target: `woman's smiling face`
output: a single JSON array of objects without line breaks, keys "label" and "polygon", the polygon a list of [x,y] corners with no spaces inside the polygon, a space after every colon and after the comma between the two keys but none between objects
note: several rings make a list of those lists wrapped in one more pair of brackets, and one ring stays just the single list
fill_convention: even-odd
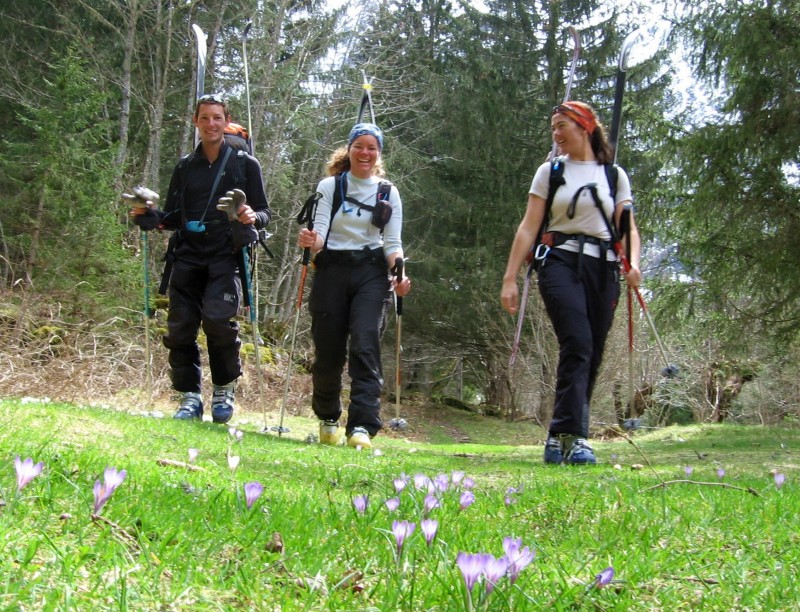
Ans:
[{"label": "woman's smiling face", "polygon": [[367,133],[356,138],[351,144],[349,148],[350,173],[358,178],[368,178],[372,175],[372,171],[380,156],[381,152],[377,138]]}]

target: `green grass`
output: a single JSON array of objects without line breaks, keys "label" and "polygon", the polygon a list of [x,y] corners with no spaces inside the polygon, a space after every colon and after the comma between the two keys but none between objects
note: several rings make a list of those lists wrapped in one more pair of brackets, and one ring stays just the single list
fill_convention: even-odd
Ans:
[{"label": "green grass", "polygon": [[[452,424],[470,436],[470,444],[458,444],[437,428],[434,442],[385,436],[375,439],[383,454],[302,443],[314,421],[293,419],[292,433],[279,438],[248,425],[238,443],[223,426],[142,417],[115,411],[51,403],[4,400],[0,406],[0,610],[432,610],[642,610],[792,610],[800,608],[797,462],[800,431],[730,426],[674,427],[634,436],[636,447],[623,440],[595,443],[602,465],[590,467],[543,466],[540,446],[482,445],[481,440],[511,440],[526,426],[455,414]],[[488,598],[482,581],[469,598],[456,559],[458,552],[503,554],[503,538],[518,537],[537,554],[513,584],[502,578]],[[458,486],[439,493],[440,506],[428,514],[440,522],[437,537],[429,548],[419,526],[427,493],[410,484],[400,494],[400,509],[390,514],[383,501],[396,496],[394,480],[401,475],[448,475],[460,470],[474,481],[475,504],[460,511]],[[93,518],[93,484],[110,465],[128,473],[99,515]],[[45,462],[45,471],[18,493],[13,465],[15,456]],[[405,519],[418,525],[398,556],[391,521]],[[261,481],[265,493],[247,510],[242,486],[249,481]],[[591,587],[596,575],[609,565],[615,569],[615,582],[603,589]],[[198,471],[157,461],[188,462],[188,448],[199,448]],[[357,513],[352,500],[359,494],[370,498],[365,514]],[[778,490],[772,471],[784,472],[787,482]],[[242,458],[235,472],[228,467],[229,454]],[[721,466],[727,472],[720,482],[715,471]]]}]

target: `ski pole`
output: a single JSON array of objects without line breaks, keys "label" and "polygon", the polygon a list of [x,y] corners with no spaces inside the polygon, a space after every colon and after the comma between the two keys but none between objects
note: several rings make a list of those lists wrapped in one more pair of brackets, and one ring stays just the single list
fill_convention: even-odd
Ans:
[{"label": "ski pole", "polygon": [[[250,259],[248,251],[249,245],[245,244],[241,249],[241,258],[242,274],[245,287],[245,298],[249,313],[256,366],[256,373],[265,426],[266,428],[266,403],[260,356],[260,340],[258,332],[258,326],[257,311],[253,297],[252,282],[250,271]],[[241,189],[235,189],[226,193],[225,197],[220,198],[217,209],[226,213],[230,224],[239,223],[238,210],[246,201],[246,195]]]},{"label": "ski pole", "polygon": [[[535,241],[530,250],[531,259],[525,276],[516,326],[511,355],[509,361],[509,368],[514,365],[520,342],[527,300],[529,295],[531,279],[535,264],[534,252],[541,238],[547,219],[543,218]],[[581,34],[574,26],[569,26],[568,30],[573,42],[573,52],[569,75],[567,80],[563,102],[569,101],[576,68],[581,49]],[[549,157],[554,158],[558,148],[554,141]]]},{"label": "ski pole", "polygon": [[363,83],[362,88],[364,91],[356,123],[362,123],[364,112],[369,109],[371,122],[374,124],[375,120],[374,112],[371,95],[373,77],[367,78],[365,71],[362,70]]},{"label": "ski pole", "polygon": [[248,127],[248,134],[250,138],[251,147],[250,154],[254,155],[255,146],[252,128],[250,91],[249,82],[248,62],[247,51],[247,38],[252,25],[252,21],[249,21],[246,25],[242,33],[242,49],[244,69],[245,85]]},{"label": "ski pole", "polygon": [[[301,263],[302,267],[295,309],[295,315],[291,337],[290,348],[285,379],[283,400],[280,413],[280,424],[272,429],[280,434],[290,431],[283,426],[288,397],[290,380],[298,326],[308,269],[310,261],[311,249],[307,246],[303,251]],[[306,201],[297,218],[299,223],[307,222],[306,226],[309,231],[313,230],[317,206],[322,194],[316,193]]]},{"label": "ski pole", "polygon": [[[147,406],[151,408],[153,397],[152,362],[150,339],[150,320],[151,316],[149,286],[149,244],[147,232],[141,227],[140,232],[142,245],[144,309],[143,310],[145,330],[146,387],[147,397]],[[131,208],[147,208],[149,203],[156,203],[159,199],[159,194],[143,186],[137,186],[132,190],[133,194],[123,193],[121,197]]]},{"label": "ski pole", "polygon": [[[403,298],[395,293],[396,329],[396,341],[395,356],[396,360],[395,395],[395,417],[391,420],[389,425],[392,430],[402,431],[407,429],[408,425],[407,421],[400,417],[400,401],[402,377],[401,376],[401,326],[403,303]],[[403,280],[404,262],[402,258],[396,257],[392,272],[396,278],[398,283]]]}]

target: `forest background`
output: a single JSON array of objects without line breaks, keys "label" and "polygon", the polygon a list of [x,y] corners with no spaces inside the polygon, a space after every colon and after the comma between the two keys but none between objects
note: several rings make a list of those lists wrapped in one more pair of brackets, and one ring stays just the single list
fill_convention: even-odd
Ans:
[{"label": "forest background", "polygon": [[[635,344],[631,352],[627,334],[628,310],[621,300],[592,411],[597,425],[618,422],[631,370],[650,424],[704,420],[797,424],[799,411],[800,251],[797,247],[800,139],[800,4],[793,0],[604,3],[595,0],[519,1],[382,0],[330,8],[325,2],[238,0],[11,0],[0,7],[0,114],[6,122],[0,147],[0,394],[136,404],[169,396],[163,334],[164,304],[155,298],[167,236],[152,232],[145,262],[139,230],[130,224],[119,194],[137,183],[162,191],[177,160],[192,148],[196,52],[191,24],[206,31],[209,51],[205,91],[228,94],[236,121],[247,124],[242,33],[251,20],[247,43],[252,134],[274,216],[269,245],[274,257],[260,253],[255,282],[262,361],[272,403],[280,402],[286,373],[296,371],[290,410],[300,410],[307,401],[306,367],[311,354],[308,313],[302,308],[293,365],[287,365],[301,270],[296,215],[356,118],[364,72],[372,79],[377,121],[386,133],[385,165],[404,198],[407,270],[415,285],[403,313],[402,385],[405,397],[449,398],[506,419],[548,420],[558,348],[534,287],[516,365],[508,366],[515,321],[499,307],[500,278],[534,171],[550,150],[549,114],[562,98],[572,50],[567,26],[579,28],[583,43],[572,98],[589,101],[610,124],[617,58],[624,37],[661,14],[670,33],[656,53],[629,70],[618,161],[631,176],[644,244],[644,296],[669,359],[681,368],[675,380],[660,377],[664,359],[639,307],[634,308]],[[252,344],[246,347],[245,405],[258,410]],[[387,380],[395,370],[392,320],[385,335]],[[153,319],[144,326],[143,280]]]}]

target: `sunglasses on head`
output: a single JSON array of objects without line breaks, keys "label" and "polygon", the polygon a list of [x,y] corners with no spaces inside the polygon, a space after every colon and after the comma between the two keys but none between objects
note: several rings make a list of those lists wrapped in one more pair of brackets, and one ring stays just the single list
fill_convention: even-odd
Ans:
[{"label": "sunglasses on head", "polygon": [[219,94],[206,94],[199,98],[197,104],[199,105],[203,103],[212,103],[217,104],[226,105],[226,100]]}]

